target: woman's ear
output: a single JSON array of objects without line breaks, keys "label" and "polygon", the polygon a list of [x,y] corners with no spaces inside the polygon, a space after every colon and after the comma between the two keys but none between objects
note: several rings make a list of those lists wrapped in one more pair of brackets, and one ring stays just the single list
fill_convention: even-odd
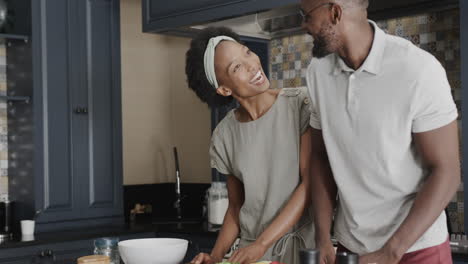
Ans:
[{"label": "woman's ear", "polygon": [[217,93],[218,94],[222,96],[227,97],[232,95],[232,90],[226,86],[222,85],[221,86],[220,85],[216,91]]}]

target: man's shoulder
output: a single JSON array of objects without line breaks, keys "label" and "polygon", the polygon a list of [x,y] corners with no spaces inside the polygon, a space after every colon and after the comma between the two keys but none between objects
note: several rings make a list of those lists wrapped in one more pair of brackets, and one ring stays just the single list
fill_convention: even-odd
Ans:
[{"label": "man's shoulder", "polygon": [[408,68],[415,69],[420,69],[422,65],[435,63],[433,62],[437,60],[433,55],[419,47],[410,41],[404,38],[398,36],[387,34],[385,44],[385,57],[392,62],[397,63],[400,67],[407,68],[404,70],[408,70]]}]

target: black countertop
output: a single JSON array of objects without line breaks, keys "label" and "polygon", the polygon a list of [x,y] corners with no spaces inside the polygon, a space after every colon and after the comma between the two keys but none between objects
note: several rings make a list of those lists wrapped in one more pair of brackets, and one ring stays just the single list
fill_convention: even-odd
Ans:
[{"label": "black countertop", "polygon": [[101,226],[92,228],[68,230],[57,232],[51,232],[35,234],[33,241],[21,241],[21,235],[14,236],[12,240],[0,244],[0,250],[10,248],[25,247],[46,244],[57,243],[80,240],[92,239],[100,237],[122,236],[143,233],[154,233],[157,238],[159,233],[170,233],[183,234],[198,235],[216,238],[218,233],[209,231],[206,223],[186,223],[182,224],[129,224],[117,226]]},{"label": "black countertop", "polygon": [[[70,230],[55,232],[40,233],[35,235],[33,241],[21,241],[21,236],[14,236],[13,240],[6,242],[0,244],[0,250],[11,248],[15,248],[33,246],[46,244],[66,242],[80,240],[92,239],[100,237],[122,236],[143,233],[154,233],[155,237],[158,237],[158,233],[165,234],[169,233],[180,234],[197,235],[216,239],[218,233],[210,231],[208,229],[207,223],[186,223],[184,224],[129,224],[117,226],[112,226],[98,227],[74,230]],[[468,262],[468,247],[452,247],[452,256],[454,261],[461,261]]]}]

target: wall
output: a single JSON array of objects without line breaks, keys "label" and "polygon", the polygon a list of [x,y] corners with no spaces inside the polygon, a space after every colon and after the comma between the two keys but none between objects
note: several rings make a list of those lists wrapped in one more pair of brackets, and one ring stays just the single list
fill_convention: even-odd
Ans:
[{"label": "wall", "polygon": [[[460,113],[459,120],[460,137],[461,135],[461,99],[460,46],[460,18],[459,9],[446,11],[388,20],[384,21],[377,21],[379,27],[388,33],[408,39],[421,48],[431,53],[439,60],[446,70],[449,81],[452,88],[452,93]],[[292,87],[306,86],[305,71],[313,55],[311,51],[313,46],[312,39],[309,35],[304,34],[272,40],[270,43],[271,77],[271,84],[273,88]],[[449,204],[448,209],[452,227],[454,232],[464,232],[464,198],[463,184],[461,184],[458,192]]]},{"label": "wall", "polygon": [[210,137],[210,112],[207,106],[199,101],[193,92],[187,88],[185,73],[185,53],[189,46],[190,39],[142,33],[141,20],[141,0],[121,0],[121,24],[123,116],[123,138],[124,184],[129,185],[174,182],[175,174],[173,153],[172,146],[178,146],[182,181],[192,183],[206,183],[211,181],[211,171],[209,167],[208,149]]}]

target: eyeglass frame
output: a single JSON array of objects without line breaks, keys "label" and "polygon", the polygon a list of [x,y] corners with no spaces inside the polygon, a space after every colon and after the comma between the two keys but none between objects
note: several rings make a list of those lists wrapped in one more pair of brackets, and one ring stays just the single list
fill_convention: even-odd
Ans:
[{"label": "eyeglass frame", "polygon": [[333,5],[336,3],[332,2],[326,2],[328,3],[323,3],[318,5],[310,10],[306,12],[304,10],[300,9],[299,10],[299,14],[301,15],[302,19],[303,22],[307,23],[309,18],[310,18],[309,14],[323,6],[328,5]]}]

